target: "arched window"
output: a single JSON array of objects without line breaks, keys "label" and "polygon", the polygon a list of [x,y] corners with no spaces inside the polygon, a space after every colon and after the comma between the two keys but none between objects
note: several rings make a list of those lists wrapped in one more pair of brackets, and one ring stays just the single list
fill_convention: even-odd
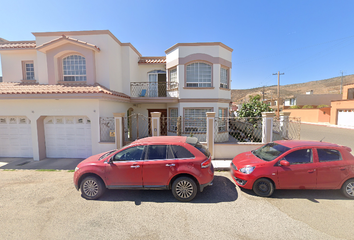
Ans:
[{"label": "arched window", "polygon": [[204,63],[200,62],[196,62],[198,63],[194,63],[187,65],[186,70],[186,87],[212,87],[212,82],[211,84],[212,78],[212,70],[211,65]]},{"label": "arched window", "polygon": [[86,81],[86,62],[85,58],[79,55],[71,55],[69,56],[64,58],[63,61],[63,75],[64,81]]}]

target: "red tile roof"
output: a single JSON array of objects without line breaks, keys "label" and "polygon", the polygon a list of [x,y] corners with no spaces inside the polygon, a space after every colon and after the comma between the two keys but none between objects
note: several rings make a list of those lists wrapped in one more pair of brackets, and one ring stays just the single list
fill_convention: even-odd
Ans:
[{"label": "red tile roof", "polygon": [[58,38],[52,40],[42,44],[36,47],[38,49],[44,47],[53,43],[58,42],[64,39],[67,40],[74,42],[75,42],[86,45],[92,47],[96,48],[99,52],[100,50],[100,48],[93,44],[91,44],[87,42],[86,42],[73,38],[63,35]]},{"label": "red tile roof", "polygon": [[3,49],[35,49],[36,45],[35,41],[9,41],[5,42],[1,42],[0,45],[0,50]]},{"label": "red tile roof", "polygon": [[141,64],[162,64],[166,63],[166,57],[162,57],[164,56],[160,57],[141,57],[138,63]]},{"label": "red tile roof", "polygon": [[50,85],[30,84],[22,83],[4,82],[0,82],[0,95],[21,94],[80,94],[97,93],[101,93],[120,97],[130,99],[130,97],[126,94],[110,90],[98,84],[92,85],[81,84],[79,85]]}]

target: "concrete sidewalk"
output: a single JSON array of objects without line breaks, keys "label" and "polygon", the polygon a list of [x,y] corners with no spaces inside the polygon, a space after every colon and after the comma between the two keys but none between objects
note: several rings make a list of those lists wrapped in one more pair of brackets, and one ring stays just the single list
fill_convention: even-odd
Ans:
[{"label": "concrete sidewalk", "polygon": [[[74,170],[77,165],[84,159],[76,159],[54,158],[46,159],[39,161],[35,161],[31,158],[0,158],[0,169],[34,169],[36,170],[41,169],[70,170]],[[230,166],[231,160],[213,160],[212,162],[215,170],[224,171],[228,171]]]}]

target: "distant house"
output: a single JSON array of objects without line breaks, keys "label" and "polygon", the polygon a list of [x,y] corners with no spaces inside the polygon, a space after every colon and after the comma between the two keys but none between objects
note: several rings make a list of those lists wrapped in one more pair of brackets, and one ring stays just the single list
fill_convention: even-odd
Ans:
[{"label": "distant house", "polygon": [[343,86],[343,93],[342,100],[338,100],[334,101],[331,102],[331,114],[330,123],[333,124],[340,126],[353,127],[354,127],[354,84],[350,84]]},{"label": "distant house", "polygon": [[297,105],[298,106],[311,105],[315,106],[322,105],[326,105],[330,106],[331,105],[331,101],[339,100],[343,99],[341,94],[303,94],[301,95],[297,95],[291,98],[287,98],[284,102],[284,106],[293,106]]}]

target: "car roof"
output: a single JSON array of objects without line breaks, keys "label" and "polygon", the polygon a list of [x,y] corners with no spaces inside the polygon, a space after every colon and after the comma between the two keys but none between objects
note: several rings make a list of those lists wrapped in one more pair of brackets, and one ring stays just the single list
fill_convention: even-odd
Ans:
[{"label": "car roof", "polygon": [[276,143],[290,148],[301,147],[307,147],[305,146],[314,147],[341,147],[340,145],[326,142],[315,141],[303,140],[280,140],[278,141],[273,141]]},{"label": "car roof", "polygon": [[187,138],[186,136],[156,136],[152,137],[148,137],[137,140],[132,143],[135,144],[140,144],[157,143],[164,143],[181,142],[186,142]]}]

